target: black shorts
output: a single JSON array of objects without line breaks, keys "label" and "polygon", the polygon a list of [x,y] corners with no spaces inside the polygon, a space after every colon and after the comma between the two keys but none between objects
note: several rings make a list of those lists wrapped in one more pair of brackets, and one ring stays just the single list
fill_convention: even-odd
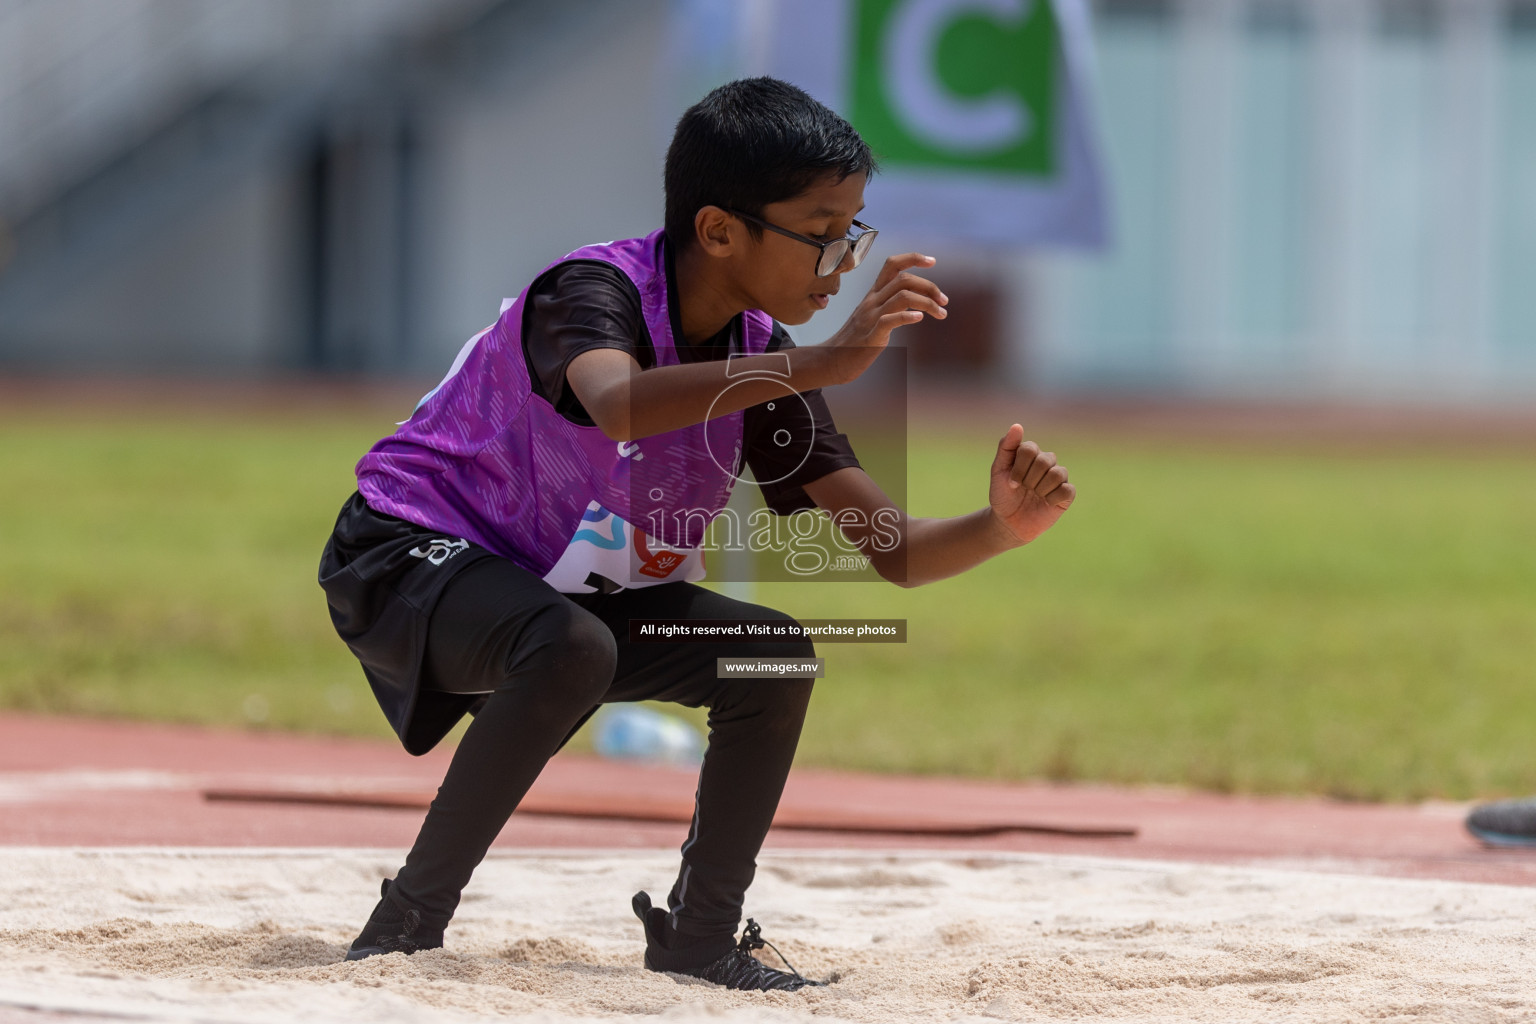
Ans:
[{"label": "black shorts", "polygon": [[429,619],[449,580],[478,561],[497,556],[480,546],[371,509],[357,492],[343,506],[320,560],[319,583],[325,592],[334,627],[361,664],[378,703],[407,750],[416,755],[430,750],[474,704],[476,696],[433,692],[423,687],[422,672]]},{"label": "black shorts", "polygon": [[[566,594],[557,592],[535,574],[475,544],[372,510],[357,493],[345,503],[321,559],[319,578],[337,631],[358,659],[383,712],[408,752],[421,755],[437,744],[467,712],[471,714],[503,677],[501,668],[517,655],[519,629],[542,611],[567,603],[594,615],[608,631],[618,652],[613,683],[603,701],[667,700],[698,707],[718,688],[716,657],[815,657],[811,643],[726,638],[714,643],[630,644],[628,624],[631,618],[791,620],[777,610],[739,601],[687,582],[674,582],[610,593]],[[454,585],[439,622],[432,621],[452,583],[463,575],[462,585]]]}]

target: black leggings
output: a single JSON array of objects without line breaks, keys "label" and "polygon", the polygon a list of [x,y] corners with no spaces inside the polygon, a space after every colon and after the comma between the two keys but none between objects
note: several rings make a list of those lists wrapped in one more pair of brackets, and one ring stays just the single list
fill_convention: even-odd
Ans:
[{"label": "black leggings", "polygon": [[658,700],[709,708],[709,743],[699,777],[695,812],[682,852],[682,868],[669,896],[672,924],[681,934],[702,937],[734,932],[741,918],[743,895],[755,875],[755,859],[774,815],[794,754],[812,688],[812,678],[720,680],[716,676],[716,657],[815,657],[811,642],[630,643],[629,618],[790,619],[779,612],[726,597],[689,583],[677,582],[609,594],[565,595],[507,560],[491,557],[462,570],[448,585],[429,619],[424,680],[434,688],[459,693],[489,692],[461,741],[397,881],[397,893],[445,926],[470,876],[542,768],[580,723],[601,703]]}]

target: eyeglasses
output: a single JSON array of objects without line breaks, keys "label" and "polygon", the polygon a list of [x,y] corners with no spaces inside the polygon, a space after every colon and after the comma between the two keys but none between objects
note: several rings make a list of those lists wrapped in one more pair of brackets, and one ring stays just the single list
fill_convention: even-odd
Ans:
[{"label": "eyeglasses", "polygon": [[821,242],[767,222],[757,217],[734,209],[726,208],[728,212],[742,219],[753,222],[763,228],[815,247],[820,251],[816,266],[816,276],[821,277],[832,276],[851,252],[852,256],[851,270],[859,265],[871,247],[879,231],[856,220],[852,221],[853,228],[859,229],[859,233],[825,242]]}]

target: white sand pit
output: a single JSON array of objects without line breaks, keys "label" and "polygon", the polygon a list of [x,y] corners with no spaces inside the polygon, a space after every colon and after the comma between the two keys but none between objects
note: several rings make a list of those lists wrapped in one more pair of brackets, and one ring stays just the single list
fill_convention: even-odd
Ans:
[{"label": "white sand pit", "polygon": [[1164,1021],[1511,1021],[1536,1019],[1536,889],[1067,857],[776,853],[765,857],[746,909],[798,968],[835,984],[798,993],[735,993],[642,969],[639,926],[628,910],[629,896],[644,887],[663,900],[676,855],[652,852],[498,853],[481,866],[443,951],[343,963],[342,954],[399,854],[349,851],[217,851],[0,849],[0,1006],[169,1021],[360,1021],[451,1022],[481,1019],[726,1021],[1109,1020]]}]

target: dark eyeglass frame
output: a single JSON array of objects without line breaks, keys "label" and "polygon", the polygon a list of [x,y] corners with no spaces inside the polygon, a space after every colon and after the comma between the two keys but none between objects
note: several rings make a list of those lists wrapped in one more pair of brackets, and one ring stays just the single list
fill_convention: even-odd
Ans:
[{"label": "dark eyeglass frame", "polygon": [[819,253],[815,270],[818,277],[827,277],[834,274],[851,251],[852,264],[850,269],[858,267],[869,251],[879,231],[857,220],[852,221],[853,227],[860,229],[860,233],[822,242],[770,223],[760,218],[732,208],[725,208],[727,212],[744,220],[750,221],[766,229],[817,248]]}]

